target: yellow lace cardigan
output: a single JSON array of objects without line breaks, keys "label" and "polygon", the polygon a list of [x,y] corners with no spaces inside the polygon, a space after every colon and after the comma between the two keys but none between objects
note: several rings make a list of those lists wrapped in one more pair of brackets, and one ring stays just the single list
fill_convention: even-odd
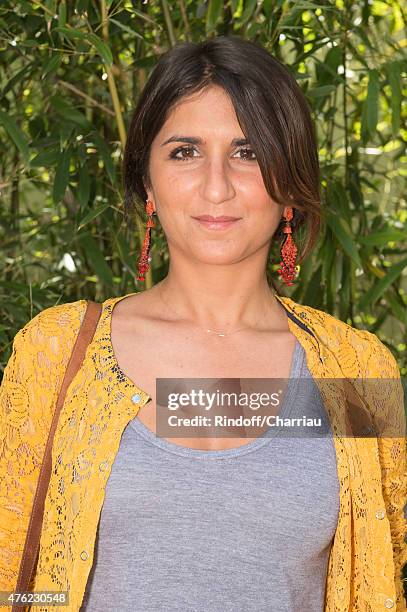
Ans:
[{"label": "yellow lace cardigan", "polygon": [[[46,500],[37,571],[31,591],[69,590],[68,612],[79,611],[93,559],[96,534],[106,485],[124,428],[151,397],[124,374],[117,363],[111,343],[110,328],[112,308],[127,295],[107,299],[103,304],[102,316],[81,368],[69,387],[56,430],[52,452],[52,472]],[[406,609],[402,584],[402,567],[407,562],[403,510],[406,494],[404,399],[401,382],[393,381],[393,385],[377,395],[364,388],[365,403],[374,423],[396,422],[400,437],[344,437],[344,401],[341,392],[321,390],[334,435],[340,491],[340,507],[338,523],[329,559],[324,612],[380,612],[389,608],[399,612]],[[25,325],[14,337],[13,351],[5,370],[0,395],[0,590],[12,591],[15,586],[37,481],[55,404],[65,370],[86,306],[85,299],[44,309]],[[289,328],[305,349],[308,368],[315,379],[357,378],[362,386],[366,378],[401,379],[397,364],[389,350],[370,332],[356,329],[320,310],[301,305],[286,297],[276,296],[287,311]],[[35,609],[41,611],[58,611],[61,607],[46,605]]]}]

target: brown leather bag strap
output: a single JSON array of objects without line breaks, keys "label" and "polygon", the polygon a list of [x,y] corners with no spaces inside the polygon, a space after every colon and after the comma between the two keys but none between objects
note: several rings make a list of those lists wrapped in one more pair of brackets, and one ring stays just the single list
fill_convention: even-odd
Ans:
[{"label": "brown leather bag strap", "polygon": [[[54,435],[67,390],[71,382],[82,364],[88,346],[94,335],[102,310],[102,304],[88,300],[86,311],[67,366],[57,401],[47,441],[35,495],[22,558],[15,592],[28,591],[35,572],[39,552],[39,548],[46,494],[48,489],[52,464],[52,448]],[[13,605],[12,612],[21,612],[21,606]]]}]

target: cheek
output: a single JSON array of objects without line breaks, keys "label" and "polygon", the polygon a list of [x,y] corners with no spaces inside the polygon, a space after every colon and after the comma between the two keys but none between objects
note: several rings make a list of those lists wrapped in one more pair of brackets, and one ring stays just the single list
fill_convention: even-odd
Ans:
[{"label": "cheek", "polygon": [[258,198],[256,203],[253,206],[251,210],[251,221],[253,225],[257,225],[262,233],[273,233],[279,224],[283,210],[283,208],[272,200],[268,194]]},{"label": "cheek", "polygon": [[269,195],[265,188],[262,176],[259,169],[258,171],[250,174],[241,174],[237,180],[237,190],[243,200],[246,204],[245,208],[252,219],[258,220],[260,217],[263,223],[267,226],[273,225],[278,222],[281,217],[283,211],[283,207],[276,203]]},{"label": "cheek", "polygon": [[154,187],[154,193],[158,206],[163,210],[167,210],[172,212],[179,211],[185,208],[190,201],[191,203],[191,198],[188,194],[188,180],[179,176],[175,172],[171,172],[168,167],[162,169],[157,174],[155,179],[154,176],[152,180]]}]

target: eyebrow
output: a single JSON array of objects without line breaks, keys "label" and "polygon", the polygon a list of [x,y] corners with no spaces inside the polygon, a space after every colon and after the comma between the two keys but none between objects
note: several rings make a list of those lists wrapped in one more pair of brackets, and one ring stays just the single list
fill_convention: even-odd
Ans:
[{"label": "eyebrow", "polygon": [[[174,135],[169,138],[159,146],[163,146],[172,142],[182,142],[192,144],[204,144],[204,140],[198,137],[186,136]],[[240,146],[249,144],[249,141],[245,138],[236,138],[231,141],[231,146]]]}]

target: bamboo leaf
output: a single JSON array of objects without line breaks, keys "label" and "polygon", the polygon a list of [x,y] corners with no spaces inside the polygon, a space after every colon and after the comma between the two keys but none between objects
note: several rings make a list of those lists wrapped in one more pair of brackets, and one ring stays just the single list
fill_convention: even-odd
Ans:
[{"label": "bamboo leaf", "polygon": [[327,222],[331,230],[342,247],[347,254],[354,262],[358,267],[362,267],[362,265],[356,244],[353,238],[350,230],[343,219],[329,210],[326,210],[326,216]]},{"label": "bamboo leaf", "polygon": [[101,155],[112,184],[112,185],[116,186],[116,173],[115,169],[109,148],[105,140],[100,136],[98,132],[94,131],[92,134],[92,138],[94,141]]},{"label": "bamboo leaf", "polygon": [[63,34],[71,40],[79,39],[85,41],[86,41],[94,47],[101,58],[108,66],[111,66],[113,62],[113,57],[110,49],[106,43],[99,38],[96,34],[87,32],[83,32],[79,30],[72,28],[64,26],[58,26],[52,29],[55,32],[59,32]]},{"label": "bamboo leaf", "polygon": [[62,61],[63,55],[62,53],[58,52],[54,52],[51,57],[51,59],[45,63],[42,73],[42,78],[45,78],[48,74],[56,72],[57,70],[60,66]]},{"label": "bamboo leaf", "polygon": [[[133,6],[131,10],[132,14],[136,16],[150,24],[156,29],[159,31],[163,31],[164,29],[162,24],[147,14],[143,12],[138,10]],[[112,21],[112,19],[110,16],[109,20]]]},{"label": "bamboo leaf", "polygon": [[78,177],[77,198],[80,203],[82,211],[87,205],[89,200],[90,194],[90,179],[88,169],[86,163],[80,166],[78,173]]},{"label": "bamboo leaf", "polygon": [[206,32],[209,33],[214,30],[222,14],[223,10],[223,0],[209,0],[208,8],[206,16]]},{"label": "bamboo leaf", "polygon": [[[269,19],[271,18],[272,10],[274,2],[271,0],[264,0],[262,4],[262,9],[267,18]],[[232,13],[234,12],[232,8]]]},{"label": "bamboo leaf", "polygon": [[135,272],[136,264],[135,258],[130,255],[131,249],[129,242],[126,237],[122,229],[114,234],[115,243],[117,248],[117,251],[121,261],[127,268],[133,272]]},{"label": "bamboo leaf", "polygon": [[257,6],[257,0],[249,0],[245,2],[245,5],[244,10],[239,23],[243,24],[247,23],[252,16]]},{"label": "bamboo leaf", "polygon": [[107,263],[104,256],[99,247],[96,241],[90,233],[83,234],[79,234],[77,238],[86,255],[87,258],[94,272],[98,276],[99,280],[111,288],[114,286],[114,281],[112,272],[110,267]]},{"label": "bamboo leaf", "polygon": [[56,150],[48,150],[50,151],[45,151],[35,156],[30,162],[31,167],[48,167],[56,165],[60,157],[60,152]]},{"label": "bamboo leaf", "polygon": [[316,305],[318,298],[318,293],[320,289],[322,276],[322,266],[320,265],[316,270],[313,275],[307,287],[306,292],[304,298],[305,303],[311,306]]},{"label": "bamboo leaf", "polygon": [[69,145],[60,155],[58,164],[56,170],[53,188],[53,200],[55,204],[59,202],[63,199],[69,180],[69,169],[70,161],[72,150]]},{"label": "bamboo leaf", "polygon": [[323,244],[323,250],[321,251],[322,261],[322,278],[327,281],[330,277],[330,275],[335,256],[335,245],[329,237],[331,234],[330,230],[327,230],[326,238]]},{"label": "bamboo leaf", "polygon": [[34,60],[28,62],[22,69],[17,71],[10,79],[8,79],[1,93],[1,96],[4,97],[9,91],[13,89],[14,85],[22,82],[23,78],[28,73],[35,67],[36,63]]},{"label": "bamboo leaf", "polygon": [[407,325],[407,309],[404,305],[400,304],[396,297],[392,293],[391,288],[386,292],[385,297],[386,301],[390,304],[391,312],[395,318],[399,320],[403,325]]},{"label": "bamboo leaf", "polygon": [[52,106],[65,121],[69,121],[78,125],[82,128],[86,130],[92,129],[91,123],[87,119],[83,113],[72,107],[71,103],[66,99],[59,95],[55,95],[49,100]]},{"label": "bamboo leaf", "polygon": [[28,140],[23,131],[19,127],[13,118],[6,113],[0,110],[0,122],[14,143],[17,147],[21,154],[27,164],[29,163],[29,147]]},{"label": "bamboo leaf", "polygon": [[109,22],[114,24],[121,29],[129,34],[133,37],[135,36],[136,37],[144,41],[144,37],[138,32],[136,28],[131,28],[117,20],[111,17],[110,16],[109,21]]},{"label": "bamboo leaf", "polygon": [[52,32],[57,32],[61,33],[65,36],[71,40],[79,39],[84,40],[86,40],[86,34],[83,32],[74,28],[65,26],[57,26],[52,29]]},{"label": "bamboo leaf", "polygon": [[336,90],[336,87],[333,85],[325,85],[323,86],[318,87],[311,89],[309,89],[306,93],[307,96],[312,97],[322,97],[326,96],[330,94]]},{"label": "bamboo leaf", "polygon": [[366,236],[358,236],[358,242],[364,245],[369,246],[381,246],[385,245],[389,242],[394,241],[398,242],[402,242],[406,240],[406,232],[395,229],[389,229],[381,231],[372,233]]},{"label": "bamboo leaf", "polygon": [[386,66],[387,77],[391,90],[392,125],[392,133],[394,137],[399,133],[400,127],[400,115],[402,94],[401,89],[401,83],[402,79],[400,62],[395,61]]},{"label": "bamboo leaf", "polygon": [[362,297],[359,302],[359,308],[363,310],[374,305],[375,303],[398,278],[407,266],[407,257],[401,261],[387,269],[387,271],[384,277],[376,282]]},{"label": "bamboo leaf", "polygon": [[111,66],[113,63],[113,58],[112,53],[108,45],[103,41],[99,37],[92,33],[87,35],[87,39],[92,43],[97,50],[100,56],[106,65]]},{"label": "bamboo leaf", "polygon": [[58,14],[58,24],[61,26],[65,26],[67,13],[65,0],[62,0],[59,5]]},{"label": "bamboo leaf", "polygon": [[102,204],[92,209],[91,209],[83,216],[78,225],[78,230],[82,229],[86,224],[97,217],[102,213],[108,208],[110,207],[110,203],[106,202]]},{"label": "bamboo leaf", "polygon": [[373,140],[374,136],[375,138],[378,119],[378,112],[379,90],[380,85],[379,82],[379,75],[378,71],[374,69],[369,71],[369,77],[367,97],[366,103],[367,107],[367,114],[366,118],[367,122],[367,129]]}]

